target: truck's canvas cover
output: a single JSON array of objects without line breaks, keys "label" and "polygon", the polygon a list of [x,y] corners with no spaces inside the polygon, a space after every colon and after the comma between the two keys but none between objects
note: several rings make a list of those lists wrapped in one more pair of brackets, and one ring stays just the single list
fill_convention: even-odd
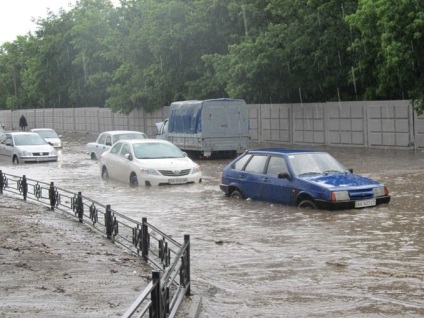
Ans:
[{"label": "truck's canvas cover", "polygon": [[183,101],[179,102],[174,102],[170,105],[169,114],[169,125],[168,130],[169,132],[186,133],[194,133],[201,132],[201,119],[202,101]]},{"label": "truck's canvas cover", "polygon": [[240,122],[247,126],[243,127],[242,131],[248,134],[248,128],[247,107],[244,100],[238,99],[224,99],[213,99],[200,101],[196,100],[190,101],[173,102],[170,106],[169,111],[169,125],[168,129],[169,133],[179,133],[194,134],[204,132],[214,135],[228,134],[232,130],[237,127],[235,134],[240,135]]}]

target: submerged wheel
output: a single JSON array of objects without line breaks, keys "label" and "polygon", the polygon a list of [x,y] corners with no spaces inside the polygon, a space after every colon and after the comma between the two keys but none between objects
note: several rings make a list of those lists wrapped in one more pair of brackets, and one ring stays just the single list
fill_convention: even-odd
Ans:
[{"label": "submerged wheel", "polygon": [[19,160],[17,156],[15,156],[17,155],[13,156],[12,162],[14,163],[12,164],[19,164]]},{"label": "submerged wheel", "polygon": [[91,158],[92,160],[96,160],[97,158],[95,153],[93,153],[95,152],[91,153]]},{"label": "submerged wheel", "polygon": [[108,180],[109,178],[109,176],[108,171],[106,167],[103,167],[102,169],[102,173],[101,175],[104,180]]},{"label": "submerged wheel", "polygon": [[305,200],[301,201],[298,205],[298,207],[303,208],[308,208],[315,209],[317,208],[314,202],[310,200]]},{"label": "submerged wheel", "polygon": [[230,195],[231,198],[240,199],[244,199],[244,197],[240,191],[236,190],[234,190]]},{"label": "submerged wheel", "polygon": [[131,173],[130,177],[129,182],[131,186],[138,186],[138,180],[137,176],[134,172],[132,173]]}]

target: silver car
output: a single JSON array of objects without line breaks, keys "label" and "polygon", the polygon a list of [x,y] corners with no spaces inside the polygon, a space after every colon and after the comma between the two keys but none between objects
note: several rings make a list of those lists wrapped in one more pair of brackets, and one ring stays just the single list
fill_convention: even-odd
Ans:
[{"label": "silver car", "polygon": [[86,145],[86,153],[94,160],[99,159],[102,153],[109,149],[113,144],[119,140],[134,139],[146,139],[147,137],[145,133],[136,131],[115,130],[113,131],[107,131],[100,133],[96,141],[95,142],[91,142]]},{"label": "silver car", "polygon": [[8,132],[0,134],[0,157],[3,159],[10,160],[15,164],[33,162],[40,162],[57,161],[58,158],[56,150],[44,140],[41,136],[36,133],[30,132]]}]

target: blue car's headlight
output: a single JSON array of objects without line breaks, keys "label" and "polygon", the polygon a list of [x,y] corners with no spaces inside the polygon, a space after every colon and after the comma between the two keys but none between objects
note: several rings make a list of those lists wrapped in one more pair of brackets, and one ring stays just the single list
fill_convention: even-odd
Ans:
[{"label": "blue car's headlight", "polygon": [[349,194],[348,191],[336,191],[331,193],[331,200],[334,201],[345,201],[350,200]]},{"label": "blue car's headlight", "polygon": [[384,187],[377,187],[379,188],[375,188],[373,189],[374,195],[375,197],[379,197],[382,196],[387,195],[387,191],[388,192],[386,188]]}]

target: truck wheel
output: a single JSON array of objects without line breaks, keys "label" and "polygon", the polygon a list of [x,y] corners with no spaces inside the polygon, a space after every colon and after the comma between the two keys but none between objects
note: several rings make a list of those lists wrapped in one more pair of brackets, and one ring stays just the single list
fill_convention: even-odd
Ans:
[{"label": "truck wheel", "polygon": [[240,199],[244,199],[244,197],[240,191],[236,190],[232,191],[232,192],[230,196],[231,198]]}]

